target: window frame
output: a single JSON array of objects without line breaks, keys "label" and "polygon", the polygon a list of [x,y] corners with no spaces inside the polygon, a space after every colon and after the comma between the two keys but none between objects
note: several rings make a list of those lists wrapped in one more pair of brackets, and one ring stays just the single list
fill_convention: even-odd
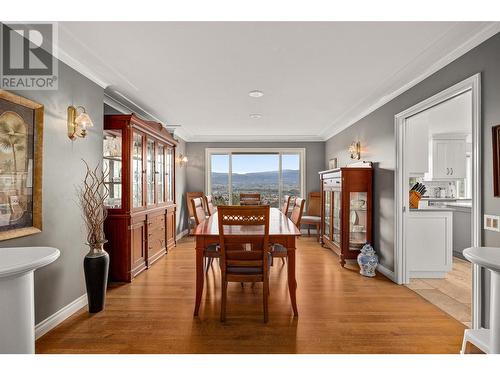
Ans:
[{"label": "window frame", "polygon": [[279,191],[279,200],[281,203],[283,199],[282,194],[283,185],[282,176],[282,156],[288,154],[299,154],[300,182],[300,196],[303,197],[306,191],[306,148],[231,148],[205,148],[205,185],[204,190],[206,195],[211,195],[211,155],[228,155],[228,183],[229,205],[232,205],[232,194],[233,190],[232,183],[232,154],[242,154],[246,153],[253,154],[279,154],[279,169],[278,173],[279,177],[278,187]]}]

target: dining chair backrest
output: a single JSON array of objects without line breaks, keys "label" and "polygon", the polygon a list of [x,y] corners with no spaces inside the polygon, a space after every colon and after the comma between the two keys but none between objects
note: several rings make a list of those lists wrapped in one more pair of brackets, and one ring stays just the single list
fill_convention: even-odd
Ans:
[{"label": "dining chair backrest", "polygon": [[203,206],[203,199],[200,197],[192,199],[191,198],[191,203],[194,214],[196,225],[198,225],[205,220],[206,216],[204,207]]},{"label": "dining chair backrest", "polygon": [[205,208],[208,214],[209,215],[213,215],[216,211],[217,213],[217,205],[216,207],[213,203],[213,199],[212,195],[208,195],[204,197]]},{"label": "dining chair backrest", "polygon": [[283,203],[281,209],[282,213],[286,215],[288,215],[288,211],[290,202],[290,198],[292,198],[288,195],[284,195],[284,198]]},{"label": "dining chair backrest", "polygon": [[305,199],[301,198],[296,198],[292,211],[290,218],[291,221],[295,224],[297,228],[300,228],[300,224],[304,208],[305,203]]},{"label": "dining chair backrest", "polygon": [[321,193],[319,192],[310,192],[309,194],[309,198],[307,204],[307,215],[310,216],[320,216],[321,214]]},{"label": "dining chair backrest", "polygon": [[204,197],[204,193],[202,192],[186,192],[186,201],[187,203],[189,216],[190,218],[195,216],[195,215],[191,201],[192,199],[196,198],[200,198]]},{"label": "dining chair backrest", "polygon": [[260,205],[261,201],[261,194],[259,193],[240,193],[240,204],[243,205]]},{"label": "dining chair backrest", "polygon": [[[237,269],[237,267],[257,267],[262,271],[258,273],[266,274],[269,260],[269,228],[270,208],[269,204],[264,206],[219,206],[218,211],[219,243],[221,254],[221,269],[223,273],[231,273],[231,269]],[[250,248],[245,250],[242,246],[244,244],[249,244]]]}]

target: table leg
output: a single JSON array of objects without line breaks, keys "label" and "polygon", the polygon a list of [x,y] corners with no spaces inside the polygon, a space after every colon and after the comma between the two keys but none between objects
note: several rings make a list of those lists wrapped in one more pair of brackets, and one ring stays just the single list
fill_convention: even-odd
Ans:
[{"label": "table leg", "polygon": [[204,278],[203,265],[204,243],[202,236],[197,236],[196,239],[196,296],[195,303],[194,316],[198,316],[203,290]]},{"label": "table leg", "polygon": [[297,284],[295,274],[295,243],[293,243],[293,247],[291,246],[287,247],[288,265],[287,270],[288,268],[288,283],[290,298],[294,314],[294,316],[298,316],[298,312],[296,300],[296,294]]}]

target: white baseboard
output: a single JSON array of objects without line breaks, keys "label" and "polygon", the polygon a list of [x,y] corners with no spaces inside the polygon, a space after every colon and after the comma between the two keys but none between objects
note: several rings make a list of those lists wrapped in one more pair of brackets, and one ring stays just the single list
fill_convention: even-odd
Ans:
[{"label": "white baseboard", "polygon": [[178,235],[177,233],[176,239],[177,241],[181,239],[187,235],[188,234],[188,230],[186,228],[185,230],[181,232]]},{"label": "white baseboard", "polygon": [[396,282],[395,273],[384,266],[380,264],[378,264],[377,267],[377,271],[379,272],[391,280],[391,281]]},{"label": "white baseboard", "polygon": [[84,294],[55,313],[36,325],[35,328],[35,340],[41,337],[61,323],[72,315],[79,310],[87,305],[87,296],[88,295]]},{"label": "white baseboard", "polygon": [[421,278],[442,279],[446,278],[446,272],[440,271],[410,271],[410,273],[409,277],[412,278]]}]

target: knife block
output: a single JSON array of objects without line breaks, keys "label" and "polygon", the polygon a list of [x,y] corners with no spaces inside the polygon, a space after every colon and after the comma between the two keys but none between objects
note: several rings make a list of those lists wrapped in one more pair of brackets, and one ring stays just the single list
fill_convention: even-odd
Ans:
[{"label": "knife block", "polygon": [[421,200],[422,196],[420,193],[413,190],[412,189],[409,193],[409,200],[410,208],[414,209],[418,209],[420,200]]}]

